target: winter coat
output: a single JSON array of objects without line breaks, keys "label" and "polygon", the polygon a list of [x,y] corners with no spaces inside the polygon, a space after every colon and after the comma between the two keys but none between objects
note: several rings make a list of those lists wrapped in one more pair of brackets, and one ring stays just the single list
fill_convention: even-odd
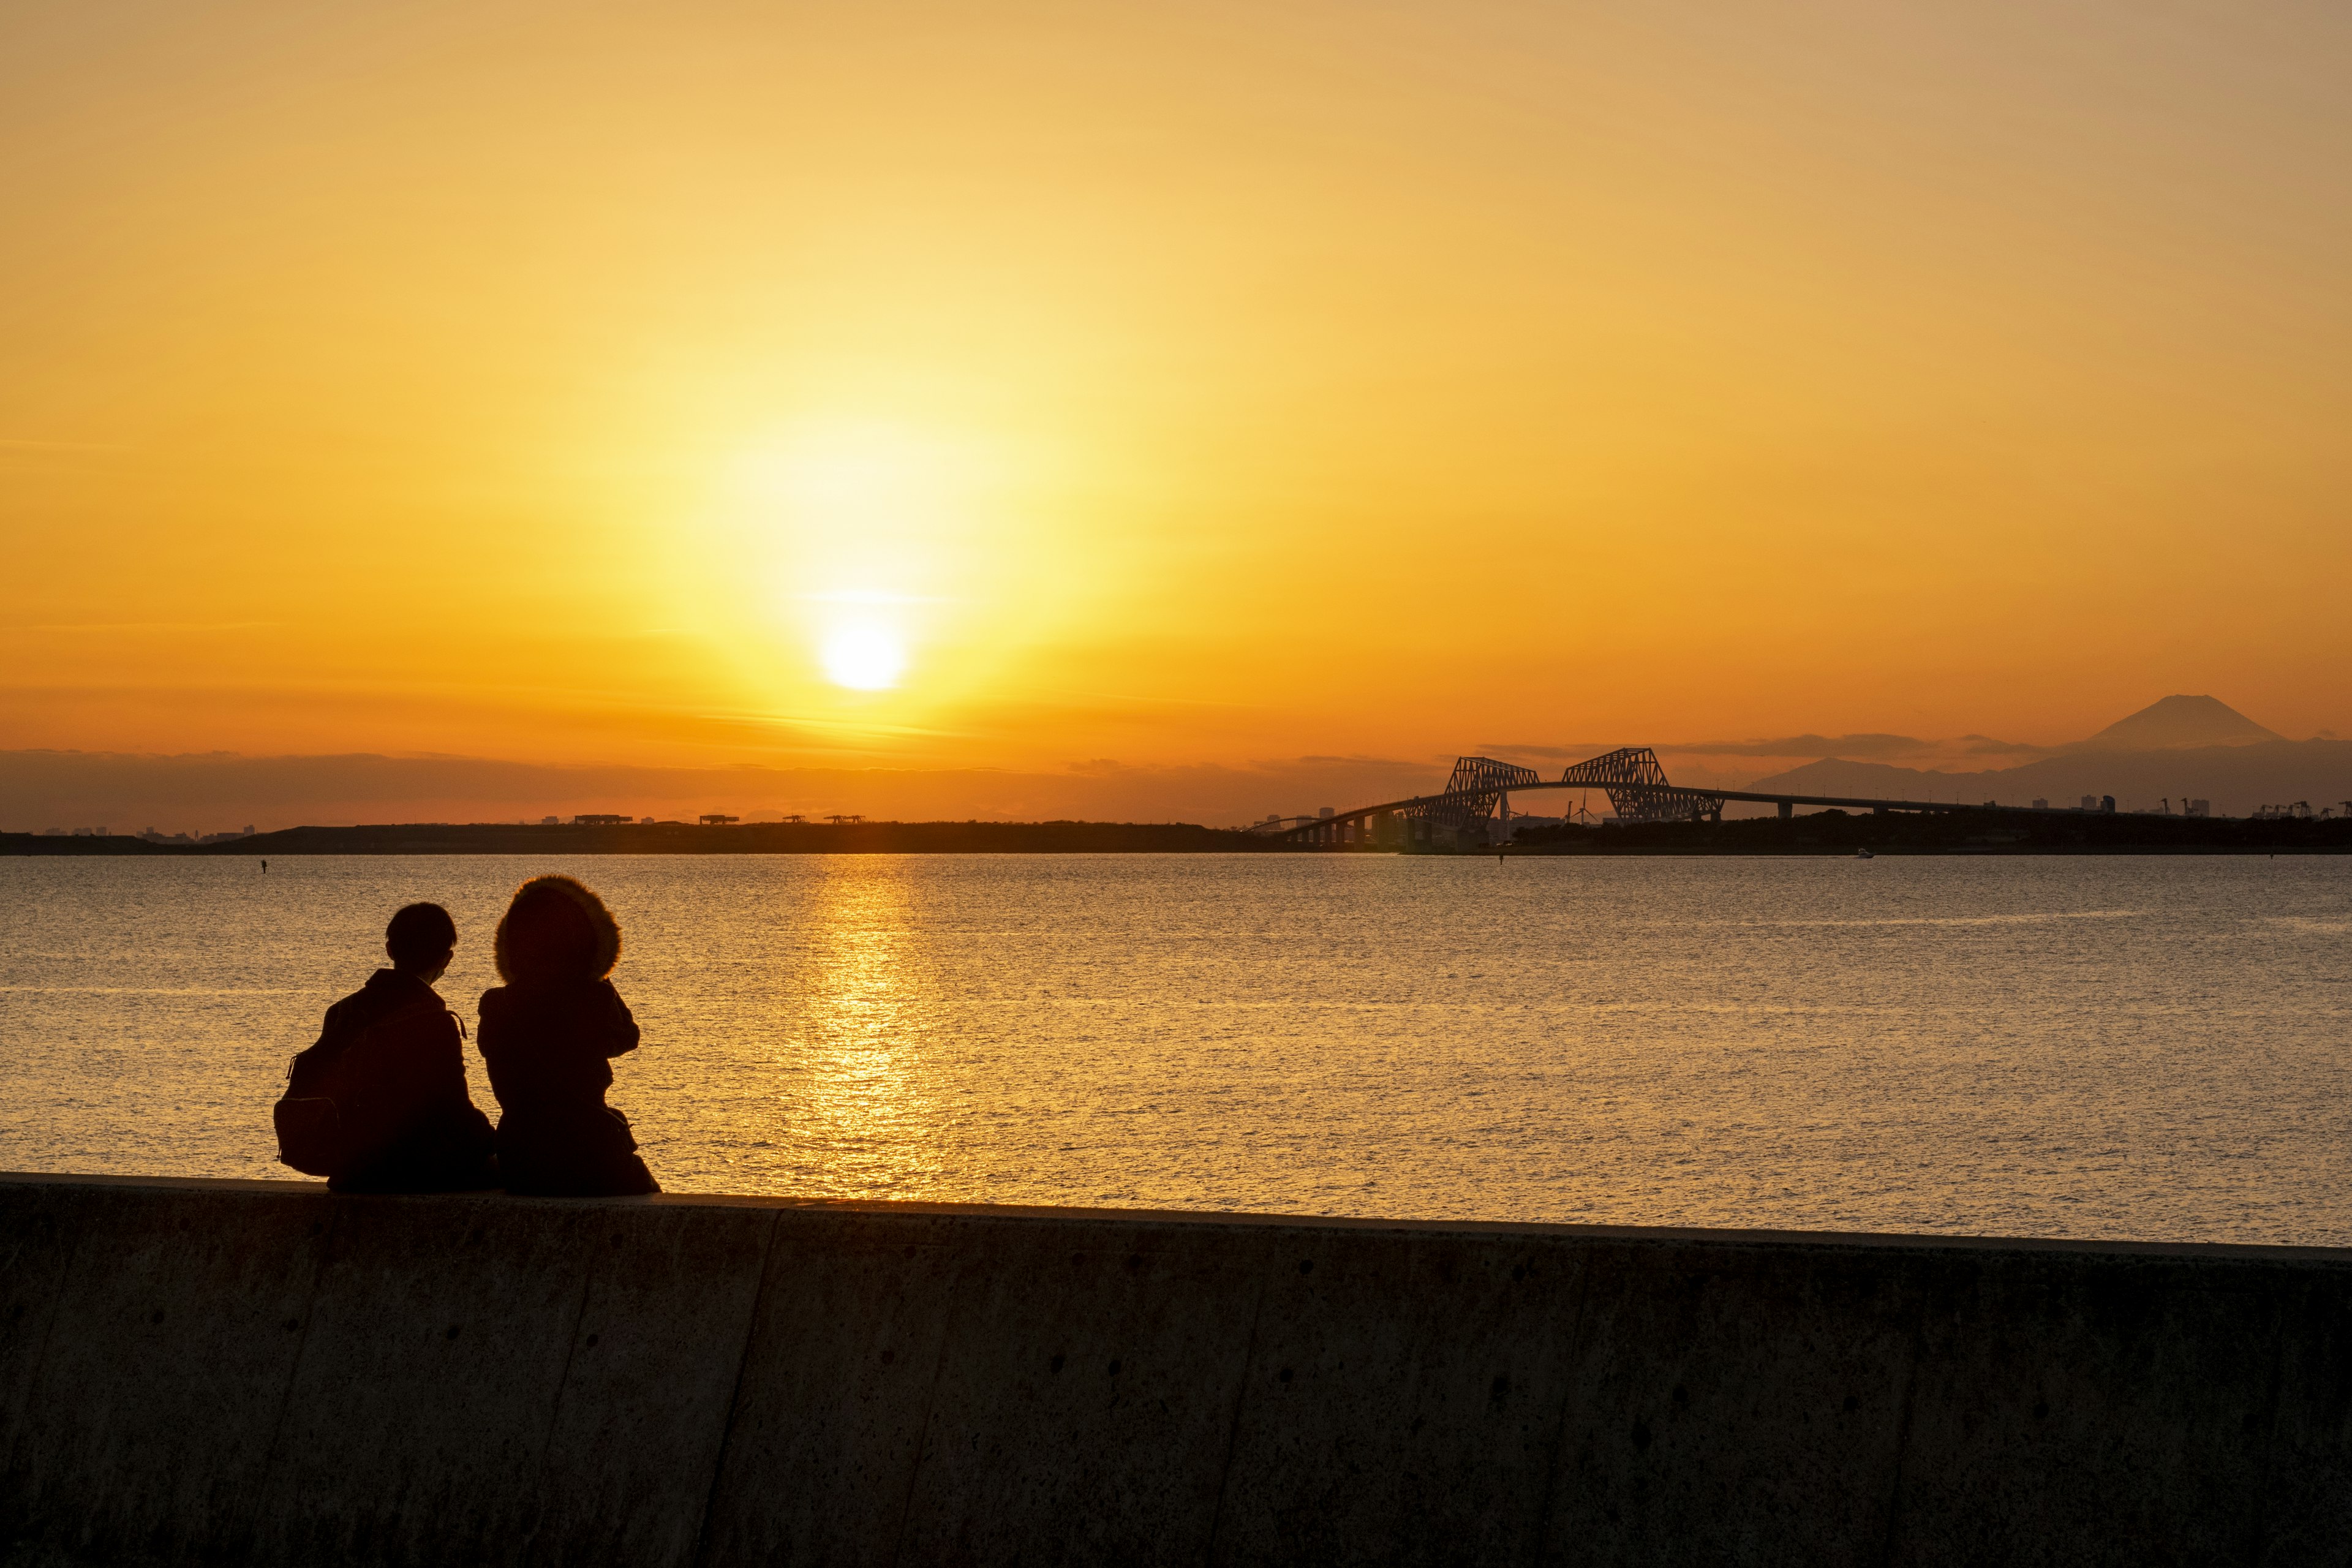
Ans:
[{"label": "winter coat", "polygon": [[295,1058],[289,1075],[289,1097],[323,1097],[335,1101],[351,1157],[329,1182],[339,1192],[462,1191],[499,1185],[490,1123],[470,1100],[462,1055],[462,1026],[430,985],[410,974],[387,968],[374,973],[361,990],[330,1006],[319,1041]]},{"label": "winter coat", "polygon": [[603,1101],[613,1079],[609,1059],[635,1048],[640,1031],[610,981],[599,980],[513,984],[489,989],[481,998],[478,1042],[502,1114],[496,1131],[500,1170],[509,1191],[546,1195],[623,1195],[660,1190],[640,1158],[626,1117]]}]

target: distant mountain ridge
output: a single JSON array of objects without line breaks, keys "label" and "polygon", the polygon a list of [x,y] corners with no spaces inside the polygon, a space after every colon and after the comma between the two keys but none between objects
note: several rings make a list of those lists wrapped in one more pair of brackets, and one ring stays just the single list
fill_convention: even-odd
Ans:
[{"label": "distant mountain ridge", "polygon": [[2352,801],[2352,742],[2326,739],[2288,741],[2209,695],[2171,695],[2108,726],[2086,740],[2054,748],[2054,754],[2009,768],[1966,772],[1911,768],[1885,763],[1828,757],[1756,780],[1748,788],[1824,795],[2030,805],[2038,798],[2058,806],[2077,805],[2084,797],[2115,796],[2120,810],[2183,809],[2186,800],[2207,799],[2217,815],[2244,816],[2263,805],[2308,802],[2315,810]]},{"label": "distant mountain ridge", "polygon": [[2137,752],[2207,746],[2231,746],[2285,741],[2285,737],[2266,729],[2210,695],[2171,695],[2112,724],[2085,740],[2060,748],[2065,751],[2105,752]]}]

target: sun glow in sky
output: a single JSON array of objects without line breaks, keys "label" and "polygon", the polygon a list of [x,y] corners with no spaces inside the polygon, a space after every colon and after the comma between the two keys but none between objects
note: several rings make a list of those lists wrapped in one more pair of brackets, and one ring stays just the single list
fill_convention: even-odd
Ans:
[{"label": "sun glow in sky", "polygon": [[1296,5],[583,8],[521,0],[362,7],[133,3],[0,10],[0,749],[445,752],[549,761],[1058,768],[1081,759],[1169,766],[1315,755],[1428,758],[1507,742],[1874,731],[2071,740],[2168,691],[2214,691],[2289,733],[2347,730],[2352,470],[2352,19],[2325,6],[1740,5]]},{"label": "sun glow in sky", "polygon": [[[927,423],[814,415],[789,418],[747,440],[680,531],[698,544],[672,562],[671,616],[695,627],[779,725],[824,729],[835,737],[906,735],[985,696],[1016,661],[1024,643],[1085,602],[1069,579],[1095,552],[1056,540],[1035,496],[1034,458],[1025,472],[1013,444],[947,417]],[[812,670],[834,689],[810,686]]]},{"label": "sun glow in sky", "polygon": [[822,655],[827,675],[835,684],[851,689],[870,691],[886,689],[897,684],[907,664],[907,654],[903,639],[894,627],[871,620],[859,619],[843,622],[826,634]]}]

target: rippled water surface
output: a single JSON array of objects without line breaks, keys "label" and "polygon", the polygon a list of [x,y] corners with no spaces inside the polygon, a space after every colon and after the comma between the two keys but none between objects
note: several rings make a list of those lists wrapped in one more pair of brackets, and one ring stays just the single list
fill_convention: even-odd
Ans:
[{"label": "rippled water surface", "polygon": [[0,1168],[277,1177],[268,1106],[327,1004],[363,981],[397,904],[434,898],[457,914],[463,942],[442,991],[471,1026],[497,911],[525,875],[568,869],[604,892],[627,932],[617,982],[646,1031],[614,1089],[669,1189],[1400,1215],[2351,1243],[2352,860],[2293,858],[1496,860],[1370,857],[708,857],[547,860],[488,858],[228,859],[0,859]]}]

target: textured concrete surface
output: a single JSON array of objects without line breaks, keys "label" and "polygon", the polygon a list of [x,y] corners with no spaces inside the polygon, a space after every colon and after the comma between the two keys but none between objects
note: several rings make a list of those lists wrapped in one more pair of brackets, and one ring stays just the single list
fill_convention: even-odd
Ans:
[{"label": "textured concrete surface", "polygon": [[605,1201],[331,1197],[316,1184],[0,1176],[0,1564],[107,1563],[2352,1563],[2352,1252],[1343,1221],[677,1197]]}]

